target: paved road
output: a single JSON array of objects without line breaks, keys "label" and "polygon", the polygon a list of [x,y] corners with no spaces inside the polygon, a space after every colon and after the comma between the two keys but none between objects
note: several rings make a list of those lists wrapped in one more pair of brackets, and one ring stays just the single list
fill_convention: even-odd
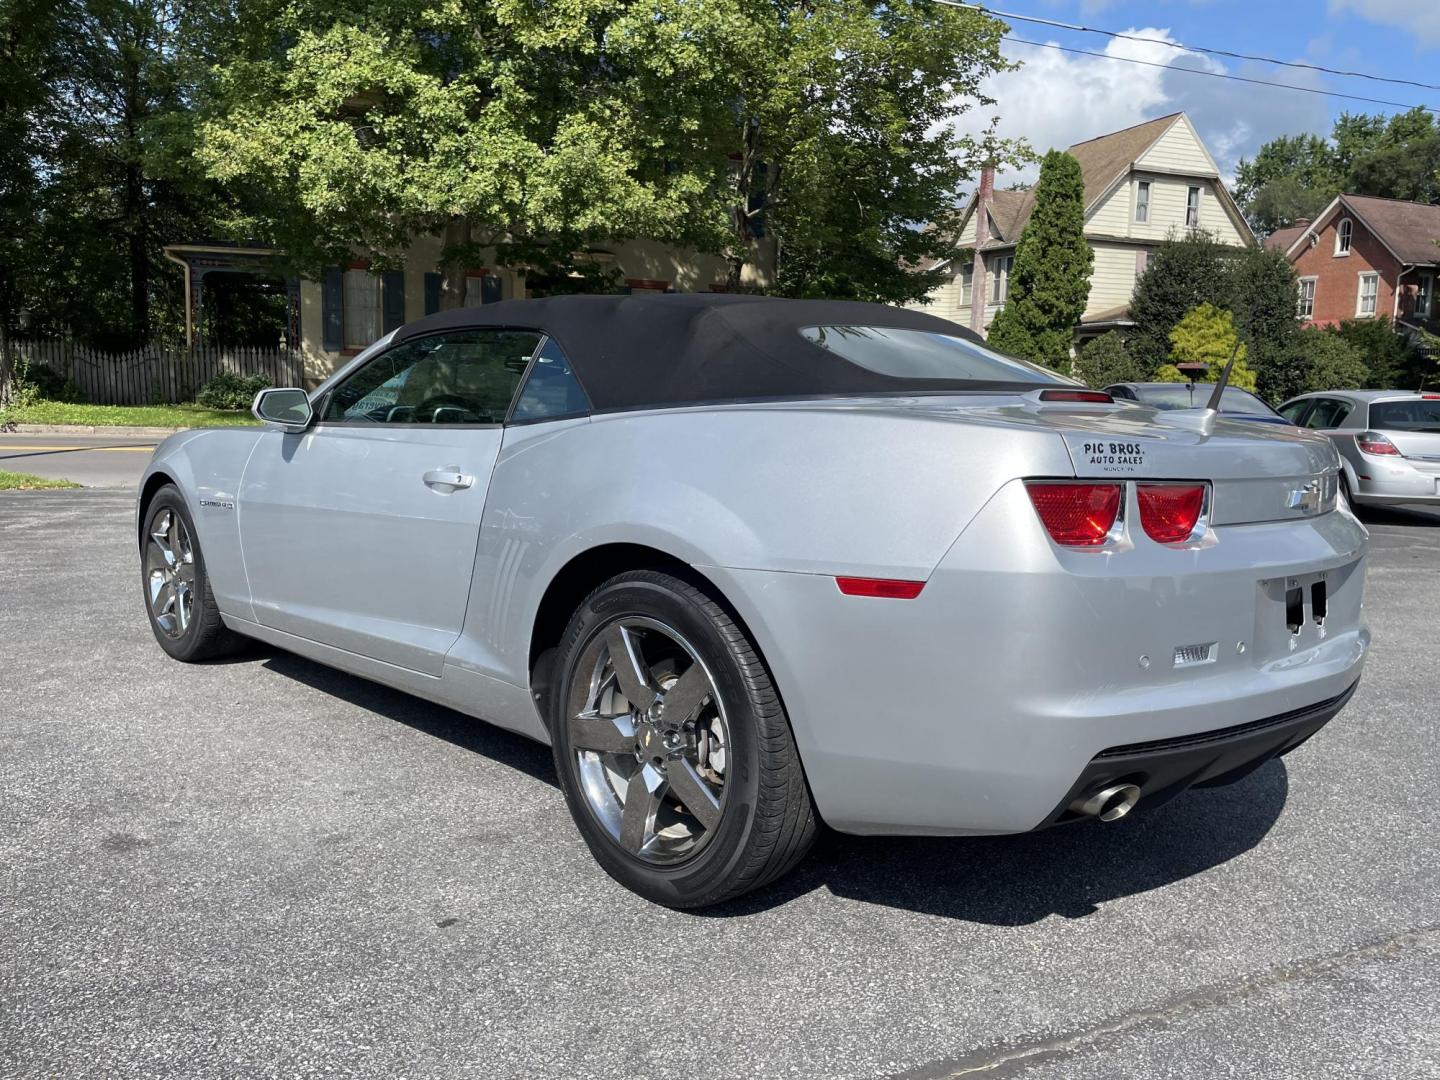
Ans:
[{"label": "paved road", "polygon": [[260,650],[235,662],[187,668],[162,657],[140,611],[126,496],[101,492],[0,494],[0,1075],[8,1077],[758,1077],[1021,1077],[1432,1077],[1440,1075],[1440,861],[1436,857],[1440,743],[1436,736],[1440,516],[1396,513],[1376,520],[1368,606],[1376,644],[1366,679],[1346,714],[1304,747],[1232,788],[1202,792],[1120,825],[988,840],[830,840],[776,890],[706,916],[660,911],[618,888],[594,867],[566,817],[546,750],[454,714],[281,653]]},{"label": "paved road", "polygon": [[135,489],[145,466],[161,437],[128,435],[22,434],[0,432],[0,470],[28,473],[54,479],[67,479],[88,487]]}]

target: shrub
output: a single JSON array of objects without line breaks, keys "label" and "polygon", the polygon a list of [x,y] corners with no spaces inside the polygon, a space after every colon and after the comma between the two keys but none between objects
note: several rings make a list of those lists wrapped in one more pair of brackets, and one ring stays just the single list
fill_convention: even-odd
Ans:
[{"label": "shrub", "polygon": [[1370,377],[1370,371],[1361,352],[1334,330],[1309,327],[1300,332],[1299,350],[1304,362],[1305,380],[1302,392],[1353,389],[1365,387]]},{"label": "shrub", "polygon": [[1076,374],[1090,387],[1098,389],[1114,383],[1144,380],[1148,374],[1143,365],[1132,357],[1122,335],[1112,330],[1086,343],[1077,354],[1074,364]]},{"label": "shrub", "polygon": [[208,408],[220,410],[244,410],[249,408],[256,394],[272,385],[271,380],[264,376],[243,376],[227,372],[221,372],[204,385],[196,396],[197,403]]},{"label": "shrub", "polygon": [[17,398],[24,395],[33,400],[43,400],[74,404],[84,402],[85,398],[83,393],[70,377],[45,365],[31,364],[22,359],[16,366],[15,378]]},{"label": "shrub", "polygon": [[1170,334],[1171,358],[1177,366],[1181,362],[1206,363],[1208,368],[1201,381],[1217,381],[1232,353],[1236,356],[1228,384],[1252,392],[1256,389],[1257,377],[1247,364],[1247,346],[1239,342],[1231,312],[1204,302],[1183,317]]}]

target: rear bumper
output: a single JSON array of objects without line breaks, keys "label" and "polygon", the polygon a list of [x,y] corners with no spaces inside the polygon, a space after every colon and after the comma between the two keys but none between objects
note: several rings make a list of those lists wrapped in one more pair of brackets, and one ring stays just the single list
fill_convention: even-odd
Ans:
[{"label": "rear bumper", "polygon": [[1342,710],[1356,690],[1357,682],[1336,697],[1250,723],[1196,734],[1108,748],[1094,757],[1046,821],[1045,826],[1086,819],[1069,807],[1078,798],[1112,784],[1133,783],[1141,789],[1136,811],[1159,806],[1192,786],[1211,787],[1235,783],[1271,759],[1280,757],[1299,746]]},{"label": "rear bumper", "polygon": [[[744,569],[707,568],[754,634],[781,691],[819,813],[836,830],[862,834],[988,834],[1026,832],[1048,822],[1094,759],[1109,748],[1188,738],[1339,702],[1360,677],[1371,637],[1360,619],[1367,533],[1352,515],[1342,510],[1304,520],[1218,527],[1191,549],[1164,548],[1141,535],[1111,553],[1063,551],[1051,544],[1018,482],[998,492],[941,561],[914,601],[841,596],[831,576]],[[1304,593],[1304,618],[1295,633],[1287,627],[1286,592],[1293,587]],[[1312,606],[1321,581],[1328,609],[1322,622]],[[1197,645],[1210,649],[1202,664],[1183,661]]]},{"label": "rear bumper", "polygon": [[1372,458],[1367,460],[1365,472],[1369,479],[1363,478],[1357,469],[1352,497],[1356,503],[1371,505],[1406,503],[1440,503],[1440,474],[1417,469],[1403,459],[1392,459],[1394,463]]}]

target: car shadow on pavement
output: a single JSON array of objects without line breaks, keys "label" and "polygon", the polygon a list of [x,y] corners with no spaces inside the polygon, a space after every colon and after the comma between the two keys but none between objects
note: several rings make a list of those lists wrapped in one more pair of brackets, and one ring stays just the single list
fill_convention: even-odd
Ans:
[{"label": "car shadow on pavement", "polygon": [[1417,507],[1413,508],[1398,506],[1367,506],[1361,508],[1357,515],[1364,525],[1390,525],[1416,527],[1440,527],[1440,513]]},{"label": "car shadow on pavement", "polygon": [[1100,903],[1166,886],[1229,861],[1259,844],[1277,820],[1288,797],[1288,773],[1282,761],[1272,761],[1231,787],[1187,791],[1169,803],[1114,823],[1083,822],[1038,832],[1009,836],[961,838],[857,837],[825,834],[807,860],[772,888],[696,914],[714,917],[744,916],[773,908],[820,887],[844,898],[953,919],[1000,926],[1024,926],[1054,915],[1076,919],[1094,913]]},{"label": "car shadow on pavement", "polygon": [[[1165,886],[1221,864],[1257,846],[1278,819],[1288,797],[1288,776],[1284,763],[1274,760],[1233,786],[1188,791],[1169,803],[1111,824],[1084,822],[1028,834],[972,838],[860,837],[825,832],[804,862],[774,885],[726,904],[692,912],[696,917],[742,917],[766,912],[821,888],[844,898],[960,920],[1002,926],[1023,926],[1053,915],[1077,919],[1095,912],[1100,903]],[[446,708],[280,650],[262,660],[268,670],[558,787],[549,749],[531,740]],[[564,803],[556,794],[556,813],[564,813]]]},{"label": "car shadow on pavement", "polygon": [[288,652],[277,651],[263,662],[266,668],[325,693],[459,747],[521,771],[558,788],[550,750],[537,742],[445,707],[317,663]]}]

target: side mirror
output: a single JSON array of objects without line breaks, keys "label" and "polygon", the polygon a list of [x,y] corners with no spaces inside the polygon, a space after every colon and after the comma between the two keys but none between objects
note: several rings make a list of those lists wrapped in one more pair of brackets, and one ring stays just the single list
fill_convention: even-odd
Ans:
[{"label": "side mirror", "polygon": [[270,388],[259,391],[252,404],[252,413],[258,419],[267,424],[276,426],[285,432],[296,433],[306,431],[314,418],[308,395],[304,390],[292,388]]}]

